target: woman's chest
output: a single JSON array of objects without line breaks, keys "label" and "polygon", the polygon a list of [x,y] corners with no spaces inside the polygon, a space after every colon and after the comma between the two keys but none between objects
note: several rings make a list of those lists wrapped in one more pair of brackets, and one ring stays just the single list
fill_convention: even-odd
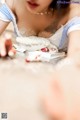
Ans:
[{"label": "woman's chest", "polygon": [[27,12],[26,13],[27,14],[23,14],[26,12],[19,11],[21,12],[18,12],[17,20],[16,23],[17,21],[17,26],[20,34],[23,36],[36,36],[45,37],[47,38],[51,36],[60,28],[63,23],[64,25],[65,20],[66,20],[64,16],[62,19],[57,19],[59,18],[55,15],[52,16],[48,15],[44,16],[46,15],[37,15],[31,14]]},{"label": "woman's chest", "polygon": [[17,22],[18,29],[21,35],[24,36],[31,36],[32,35],[46,37],[50,37],[54,31],[54,30],[56,27],[56,25],[57,21],[53,19],[55,18],[52,17],[48,18],[47,16],[43,17],[45,16],[37,16],[39,15],[33,16],[28,15],[30,16],[25,15],[27,16],[23,15],[23,16],[19,16]]}]

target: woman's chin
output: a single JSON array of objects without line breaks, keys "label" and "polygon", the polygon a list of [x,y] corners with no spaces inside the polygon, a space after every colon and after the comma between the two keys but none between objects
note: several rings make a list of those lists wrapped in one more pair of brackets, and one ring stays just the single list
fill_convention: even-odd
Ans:
[{"label": "woman's chin", "polygon": [[27,11],[32,14],[35,14],[36,12],[37,11],[33,10],[27,6],[26,7]]},{"label": "woman's chin", "polygon": [[26,7],[28,11],[32,13],[36,13],[37,12],[37,8],[40,6],[36,4],[31,4],[27,2]]}]

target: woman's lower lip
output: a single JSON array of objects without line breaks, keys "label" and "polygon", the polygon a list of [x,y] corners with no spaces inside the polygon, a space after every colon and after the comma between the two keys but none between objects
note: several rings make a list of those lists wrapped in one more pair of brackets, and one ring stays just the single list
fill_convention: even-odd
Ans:
[{"label": "woman's lower lip", "polygon": [[38,4],[34,3],[32,3],[28,1],[29,2],[27,2],[30,8],[35,8],[39,6]]}]

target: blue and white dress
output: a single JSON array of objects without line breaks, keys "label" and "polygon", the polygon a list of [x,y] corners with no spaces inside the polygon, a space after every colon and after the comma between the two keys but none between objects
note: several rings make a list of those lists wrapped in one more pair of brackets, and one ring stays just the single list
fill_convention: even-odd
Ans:
[{"label": "blue and white dress", "polygon": [[[68,44],[68,34],[73,31],[78,30],[80,30],[80,17],[77,16],[75,17],[70,20],[64,25],[63,24],[61,28],[57,30],[55,34],[48,38],[52,44],[56,45],[59,49],[63,49],[67,48]],[[16,35],[16,36],[20,36],[21,37],[22,36],[19,31],[17,26],[16,19],[14,15],[6,3],[4,3],[0,8],[0,20],[8,22],[12,22],[14,27],[14,31]]]}]

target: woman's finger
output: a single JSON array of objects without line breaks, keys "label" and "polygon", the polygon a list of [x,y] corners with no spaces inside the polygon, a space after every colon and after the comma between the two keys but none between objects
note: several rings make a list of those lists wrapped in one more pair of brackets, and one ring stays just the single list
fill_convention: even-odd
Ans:
[{"label": "woman's finger", "polygon": [[0,44],[0,53],[2,57],[5,57],[7,53],[6,50],[5,46],[5,42],[3,40]]},{"label": "woman's finger", "polygon": [[5,41],[5,45],[7,53],[12,49],[12,36],[8,33],[7,32],[4,36]]},{"label": "woman's finger", "polygon": [[12,58],[14,58],[15,54],[16,54],[16,52],[15,48],[11,47],[13,48],[8,51],[8,56]]},{"label": "woman's finger", "polygon": [[7,53],[9,57],[13,58],[16,52],[16,51],[12,46],[12,36],[9,34],[5,34],[5,40],[6,38],[5,44]]},{"label": "woman's finger", "polygon": [[12,38],[11,34],[7,33],[6,33],[2,36],[1,36],[0,40],[1,38],[0,49],[1,57],[5,57],[7,55],[12,56],[10,57],[14,56],[15,52],[15,51],[12,47]]}]

